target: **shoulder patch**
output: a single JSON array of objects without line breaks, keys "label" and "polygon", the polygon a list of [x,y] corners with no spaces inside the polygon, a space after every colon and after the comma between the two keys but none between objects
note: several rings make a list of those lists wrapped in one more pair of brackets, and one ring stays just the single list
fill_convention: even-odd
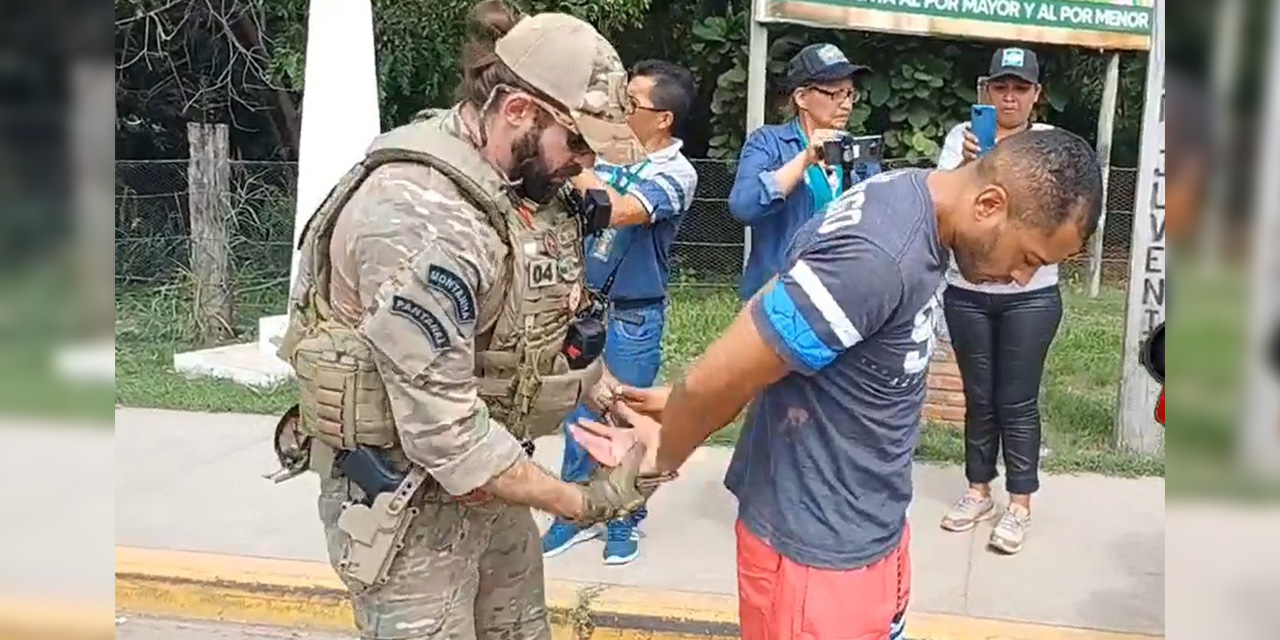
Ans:
[{"label": "shoulder patch", "polygon": [[460,323],[473,323],[476,319],[476,302],[472,291],[465,281],[452,271],[434,264],[428,268],[427,281],[428,286],[438,291],[450,300]]},{"label": "shoulder patch", "polygon": [[394,295],[392,301],[391,313],[406,318],[420,328],[436,350],[441,351],[447,349],[451,344],[448,334],[444,326],[436,316],[420,304],[408,298],[398,295]]}]

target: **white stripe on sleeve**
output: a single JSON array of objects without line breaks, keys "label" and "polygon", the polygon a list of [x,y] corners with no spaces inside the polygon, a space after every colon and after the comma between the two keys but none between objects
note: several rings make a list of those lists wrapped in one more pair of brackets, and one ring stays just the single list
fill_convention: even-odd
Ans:
[{"label": "white stripe on sleeve", "polygon": [[844,348],[848,349],[862,340],[862,336],[813,270],[802,260],[798,260],[789,273],[805,293],[832,329]]}]

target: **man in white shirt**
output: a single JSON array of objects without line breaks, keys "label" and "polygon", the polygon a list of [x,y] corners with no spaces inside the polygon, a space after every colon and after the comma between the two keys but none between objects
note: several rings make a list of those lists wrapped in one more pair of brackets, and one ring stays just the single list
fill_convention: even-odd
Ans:
[{"label": "man in white shirt", "polygon": [[[645,161],[624,167],[597,160],[594,172],[583,172],[571,180],[578,189],[603,189],[609,194],[613,208],[610,228],[585,242],[587,284],[609,300],[608,325],[605,355],[608,370],[623,384],[646,388],[654,385],[661,361],[661,341],[664,329],[671,248],[681,222],[692,203],[698,176],[691,162],[681,153],[682,141],[674,136],[686,119],[698,93],[691,73],[686,69],[662,60],[647,60],[635,66],[627,89],[634,107],[628,122],[648,151]],[[624,564],[637,558],[639,550],[636,526],[647,514],[643,508],[632,517],[607,523],[604,561],[608,564]],[[555,556],[576,544],[600,536],[597,528],[582,529],[564,520],[556,520],[542,539],[544,556]],[[566,481],[586,481],[596,463],[566,431],[562,479]],[[583,416],[598,421],[599,417],[584,406],[568,417],[571,425]]]}]

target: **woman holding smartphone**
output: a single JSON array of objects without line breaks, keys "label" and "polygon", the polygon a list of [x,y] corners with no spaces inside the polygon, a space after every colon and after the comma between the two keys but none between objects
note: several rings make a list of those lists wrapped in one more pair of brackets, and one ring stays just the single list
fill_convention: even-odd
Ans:
[{"label": "woman holding smartphone", "polygon": [[[1038,396],[1046,355],[1063,316],[1057,264],[1043,264],[1033,273],[1011,283],[974,283],[964,280],[953,261],[943,295],[945,320],[962,378],[966,403],[965,436],[967,490],[942,520],[943,529],[967,532],[980,522],[999,516],[991,534],[990,545],[1009,554],[1020,551],[1031,522],[1031,497],[1039,488],[1038,473],[1041,432]],[[1038,59],[1031,50],[1004,47],[994,54],[985,91],[996,112],[996,142],[1022,132],[1051,126],[1031,122],[1032,111],[1041,94]],[[966,122],[950,130],[938,161],[939,168],[951,169],[975,159],[979,153],[978,140]],[[1001,514],[992,499],[990,485],[997,476],[997,455],[1003,451],[1010,504]]]}]

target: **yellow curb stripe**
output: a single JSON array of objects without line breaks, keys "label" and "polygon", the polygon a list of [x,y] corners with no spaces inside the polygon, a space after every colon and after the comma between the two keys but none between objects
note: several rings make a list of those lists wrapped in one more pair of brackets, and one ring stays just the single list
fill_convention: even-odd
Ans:
[{"label": "yellow curb stripe", "polygon": [[[327,563],[116,547],[116,606],[119,611],[135,614],[350,632],[355,628],[346,589]],[[554,639],[664,640],[725,639],[738,637],[736,596],[588,584],[568,581],[548,580],[546,592]],[[1150,640],[1158,636],[1109,632],[917,612],[908,614],[907,635],[914,640]]]},{"label": "yellow curb stripe", "polygon": [[906,629],[907,636],[913,640],[1152,640],[1164,637],[1157,635],[1117,632],[993,619],[943,614],[927,614],[908,612]]}]

